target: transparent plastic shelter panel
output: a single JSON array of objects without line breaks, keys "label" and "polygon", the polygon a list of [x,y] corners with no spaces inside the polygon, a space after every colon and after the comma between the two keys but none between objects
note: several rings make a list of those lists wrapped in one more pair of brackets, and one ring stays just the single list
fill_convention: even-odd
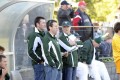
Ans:
[{"label": "transparent plastic shelter panel", "polygon": [[9,0],[0,0],[0,8],[4,5],[10,2]]},{"label": "transparent plastic shelter panel", "polygon": [[0,12],[0,44],[5,47],[6,51],[9,52],[13,52],[15,55],[15,65],[16,69],[19,69],[24,68],[31,67],[31,65],[30,61],[31,61],[27,54],[27,45],[26,40],[27,36],[32,29],[33,27],[33,23],[36,16],[42,16],[46,18],[46,20],[52,19],[54,4],[54,3],[35,2],[17,2],[19,3],[15,3],[10,6],[9,6]]},{"label": "transparent plastic shelter panel", "polygon": [[[23,2],[20,3],[17,3],[12,5],[5,9],[0,13],[0,17],[2,17],[2,23],[1,21],[2,25],[0,27],[0,30],[2,30],[2,32],[6,33],[5,32],[7,33],[5,35],[7,36],[5,37],[10,37],[13,35],[11,34],[9,35],[7,35],[8,33],[12,33],[13,32],[11,31],[15,31],[15,30],[17,27],[13,25],[19,25],[19,22],[23,19],[19,18],[23,16],[21,15],[25,15],[24,14],[30,7],[35,5],[35,3]],[[4,28],[3,31],[1,28]],[[14,33],[13,34],[16,34]]]},{"label": "transparent plastic shelter panel", "polygon": [[[0,33],[0,39],[4,39],[1,41],[5,40],[6,42],[3,43],[8,43],[4,46],[9,49],[7,50],[9,51],[13,51],[14,50],[13,46],[14,42],[14,38],[16,33],[17,28],[24,16],[31,10],[37,6],[43,4],[43,3],[28,2],[19,2],[21,3],[17,3],[10,6],[6,8],[0,12],[0,31],[1,35]],[[9,47],[6,47],[7,46]]]}]

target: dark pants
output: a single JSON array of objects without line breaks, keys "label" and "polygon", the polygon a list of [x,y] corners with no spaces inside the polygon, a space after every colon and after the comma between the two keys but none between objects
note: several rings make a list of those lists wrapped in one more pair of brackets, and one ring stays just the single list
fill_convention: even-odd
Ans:
[{"label": "dark pants", "polygon": [[35,80],[45,80],[45,75],[44,68],[44,64],[38,64],[33,66],[34,70]]},{"label": "dark pants", "polygon": [[63,68],[63,71],[62,80],[76,80],[76,67],[71,67],[67,68]]}]

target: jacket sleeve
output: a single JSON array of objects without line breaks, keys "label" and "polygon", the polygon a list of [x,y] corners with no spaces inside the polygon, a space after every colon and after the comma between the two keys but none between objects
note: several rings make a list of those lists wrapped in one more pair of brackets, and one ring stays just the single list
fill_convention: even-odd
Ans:
[{"label": "jacket sleeve", "polygon": [[66,44],[61,40],[59,39],[58,41],[61,47],[67,51],[69,52],[75,49],[77,47],[75,46],[70,46]]},{"label": "jacket sleeve", "polygon": [[86,62],[87,64],[88,55],[89,51],[89,47],[90,47],[88,43],[86,42],[85,41],[82,48],[81,49],[81,53],[80,51],[81,55],[80,53],[82,60],[81,58],[82,62]]},{"label": "jacket sleeve", "polygon": [[38,63],[40,63],[38,62],[42,59],[41,58],[38,54],[40,54],[40,51],[39,53],[37,52],[36,51],[36,50],[38,46],[38,44],[39,38],[34,35],[30,35],[28,38],[28,54],[31,59]]},{"label": "jacket sleeve", "polygon": [[81,41],[76,41],[77,45],[83,45],[83,42]]},{"label": "jacket sleeve", "polygon": [[43,46],[44,52],[45,62],[49,65],[53,67],[55,67],[55,63],[51,56],[50,51],[50,44],[49,46],[50,42],[49,39],[45,38],[44,38],[43,42]]},{"label": "jacket sleeve", "polygon": [[72,24],[74,25],[72,26],[79,26],[80,20],[81,20],[81,16],[77,15],[73,18]]}]

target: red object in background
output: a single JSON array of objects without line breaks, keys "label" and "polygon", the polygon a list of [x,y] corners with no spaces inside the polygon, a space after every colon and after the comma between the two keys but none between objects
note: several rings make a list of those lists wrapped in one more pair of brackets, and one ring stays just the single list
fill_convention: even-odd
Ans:
[{"label": "red object in background", "polygon": [[[80,23],[81,17],[79,15],[75,15],[77,16],[73,18],[72,25],[75,26],[79,26],[79,21]],[[79,30],[79,27],[74,27],[75,30]]]}]

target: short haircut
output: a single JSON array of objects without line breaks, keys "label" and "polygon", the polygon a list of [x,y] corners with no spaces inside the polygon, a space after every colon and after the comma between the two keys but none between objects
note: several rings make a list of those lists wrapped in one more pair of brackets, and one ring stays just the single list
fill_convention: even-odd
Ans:
[{"label": "short haircut", "polygon": [[47,25],[46,23],[48,32],[50,29],[49,27],[52,27],[54,22],[58,23],[57,22],[56,20],[48,20]]},{"label": "short haircut", "polygon": [[6,58],[6,56],[4,55],[0,55],[0,63],[2,60],[2,58]]},{"label": "short haircut", "polygon": [[35,18],[34,22],[35,28],[37,25],[36,24],[40,22],[41,19],[46,19],[43,17],[39,16]]},{"label": "short haircut", "polygon": [[5,51],[5,48],[1,46],[0,47],[0,51]]},{"label": "short haircut", "polygon": [[114,25],[114,29],[115,33],[119,33],[118,32],[120,29],[120,22],[118,22]]}]

